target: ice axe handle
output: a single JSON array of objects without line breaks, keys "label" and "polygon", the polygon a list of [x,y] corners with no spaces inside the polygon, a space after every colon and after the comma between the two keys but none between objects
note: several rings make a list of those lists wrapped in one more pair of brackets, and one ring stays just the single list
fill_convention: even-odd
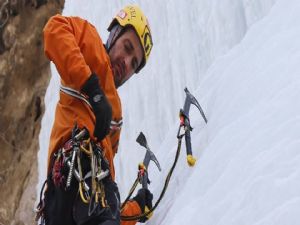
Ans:
[{"label": "ice axe handle", "polygon": [[185,133],[186,150],[187,154],[187,162],[189,166],[194,166],[196,161],[197,160],[193,157],[192,153],[191,138],[190,131],[188,128]]},{"label": "ice axe handle", "polygon": [[139,175],[141,179],[140,182],[141,183],[143,188],[148,189],[148,174],[147,169],[144,164],[145,163],[140,163],[139,166]]},{"label": "ice axe handle", "polygon": [[146,170],[145,173],[143,177],[142,183],[142,187],[146,189],[148,189],[148,175]]}]

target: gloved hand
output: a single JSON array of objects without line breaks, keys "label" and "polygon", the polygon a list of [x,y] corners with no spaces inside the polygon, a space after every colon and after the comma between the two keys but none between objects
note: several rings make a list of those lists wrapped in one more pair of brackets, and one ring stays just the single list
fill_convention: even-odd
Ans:
[{"label": "gloved hand", "polygon": [[88,100],[90,103],[92,107],[96,120],[94,132],[94,136],[98,139],[98,141],[102,140],[109,132],[111,120],[112,118],[112,110],[111,106],[106,97],[104,93],[101,89],[99,85],[99,80],[96,74],[93,73],[85,83],[83,86],[82,91],[84,93],[89,97]]},{"label": "gloved hand", "polygon": [[[152,205],[153,195],[148,189],[142,188],[141,188],[133,199],[134,200],[138,203],[140,208],[143,214],[148,207],[148,210],[152,209]],[[147,221],[152,215],[152,213],[149,214],[149,215],[140,219],[139,222],[143,223]]]}]

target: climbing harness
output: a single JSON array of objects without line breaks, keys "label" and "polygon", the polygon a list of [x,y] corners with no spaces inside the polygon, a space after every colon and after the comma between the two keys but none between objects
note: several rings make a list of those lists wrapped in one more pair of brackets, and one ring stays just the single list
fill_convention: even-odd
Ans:
[{"label": "climbing harness", "polygon": [[[76,98],[82,101],[86,104],[92,109],[92,107],[87,99],[87,96],[80,92],[74,89],[61,85],[60,86],[60,91],[66,94]],[[113,130],[117,130],[121,129],[123,122],[122,120],[116,121],[112,120],[110,125],[110,129]]]},{"label": "climbing harness", "polygon": [[[54,154],[53,161],[52,172],[48,178],[52,180],[55,186],[68,191],[72,184],[73,176],[78,181],[78,191],[81,199],[85,204],[89,204],[88,211],[88,215],[91,216],[99,205],[103,208],[109,207],[105,199],[105,193],[103,180],[110,175],[109,164],[102,152],[102,148],[90,140],[88,132],[85,128],[81,130],[75,125],[72,131],[72,137],[65,145]],[[36,222],[39,218],[43,218],[43,210],[45,206],[44,198],[43,200],[42,197],[47,179],[40,193],[40,201],[36,210]],[[91,163],[90,164],[87,170],[87,162]]]},{"label": "climbing harness", "polygon": [[[149,218],[160,203],[165,194],[174,170],[177,164],[178,160],[181,150],[182,139],[185,135],[186,147],[187,147],[188,163],[191,167],[195,164],[195,160],[192,156],[190,131],[191,133],[192,129],[189,120],[189,115],[190,105],[193,104],[198,108],[206,124],[207,122],[206,117],[200,105],[194,96],[189,92],[187,88],[185,88],[186,97],[183,109],[180,109],[180,113],[179,115],[180,119],[180,123],[177,135],[178,142],[177,149],[175,156],[174,161],[166,177],[163,188],[159,197],[153,207],[147,211],[139,215],[129,216],[121,216],[121,219],[125,221],[130,221],[139,220],[145,217]],[[138,175],[131,188],[127,197],[121,206],[121,210],[123,210],[125,206],[126,202],[128,202],[137,186],[140,182],[140,180],[143,175],[147,171],[143,164],[139,164],[139,170]],[[141,142],[141,133],[137,139],[137,142],[147,148],[147,153],[149,148],[146,141],[145,137],[143,137]],[[194,161],[189,161],[190,155],[190,154]],[[148,176],[147,181],[148,183]]]},{"label": "climbing harness", "polygon": [[[56,187],[58,187],[67,191],[72,187],[73,178],[75,178],[78,183],[78,193],[83,203],[88,204],[88,216],[92,216],[96,212],[98,216],[109,206],[106,200],[104,181],[106,177],[110,177],[109,164],[103,153],[103,151],[100,145],[91,141],[89,133],[86,129],[79,130],[76,124],[72,130],[71,139],[63,145],[64,146],[55,153],[53,158],[51,176],[47,178],[47,180],[51,179]],[[86,96],[82,93],[74,89],[61,85],[60,90],[61,92],[78,99],[85,103],[91,110],[92,108]],[[43,222],[45,204],[42,196],[44,192],[43,188],[40,194],[40,202],[36,210],[37,214],[36,218],[37,222],[41,218],[41,222]],[[122,128],[122,120],[117,121],[111,121],[110,128],[113,132]],[[87,164],[89,164],[89,171],[86,171]]]},{"label": "climbing harness", "polygon": [[61,85],[60,87],[60,91],[71,96],[81,100],[85,102],[91,109],[92,107],[87,99],[85,95],[78,91],[74,89]]}]

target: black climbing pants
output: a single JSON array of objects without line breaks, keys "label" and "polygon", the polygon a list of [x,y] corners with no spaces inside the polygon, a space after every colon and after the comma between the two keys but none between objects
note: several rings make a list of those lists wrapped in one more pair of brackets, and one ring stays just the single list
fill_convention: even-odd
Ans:
[{"label": "black climbing pants", "polygon": [[[84,180],[90,188],[89,194],[90,198],[89,203],[84,203],[79,193],[79,184],[73,175],[69,189],[65,190],[65,185],[55,185],[54,180],[53,169],[47,180],[47,188],[44,195],[44,200],[45,204],[44,213],[45,225],[120,225],[120,197],[117,185],[112,179],[110,175],[101,180],[105,195],[105,206],[104,208],[100,202],[95,203],[95,195],[92,194],[92,178],[90,177]],[[91,169],[90,157],[84,154],[80,155],[81,161],[83,177],[87,175]],[[69,167],[65,165],[59,170],[60,174],[66,181],[69,171]],[[108,169],[109,167],[104,158],[101,162],[101,168]],[[51,167],[55,168],[54,163]]]},{"label": "black climbing pants", "polygon": [[67,191],[59,187],[56,187],[53,182],[52,179],[48,179],[47,183],[48,187],[45,193],[45,212],[44,210],[45,224],[48,225],[120,225],[120,198],[118,188],[115,182],[110,179],[112,178],[105,178],[103,182],[105,191],[105,198],[109,207],[102,208],[99,203],[84,203],[81,199],[80,195],[78,191],[78,182],[74,179],[73,179],[70,190]]}]

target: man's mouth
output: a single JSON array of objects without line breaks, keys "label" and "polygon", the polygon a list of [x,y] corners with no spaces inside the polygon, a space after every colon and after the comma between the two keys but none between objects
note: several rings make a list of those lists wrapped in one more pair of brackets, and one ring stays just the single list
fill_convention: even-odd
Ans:
[{"label": "man's mouth", "polygon": [[114,74],[116,78],[115,80],[117,81],[118,85],[120,85],[121,84],[125,74],[124,75],[124,70],[122,65],[120,61],[119,61],[115,63],[114,68],[114,73],[116,74]]}]

